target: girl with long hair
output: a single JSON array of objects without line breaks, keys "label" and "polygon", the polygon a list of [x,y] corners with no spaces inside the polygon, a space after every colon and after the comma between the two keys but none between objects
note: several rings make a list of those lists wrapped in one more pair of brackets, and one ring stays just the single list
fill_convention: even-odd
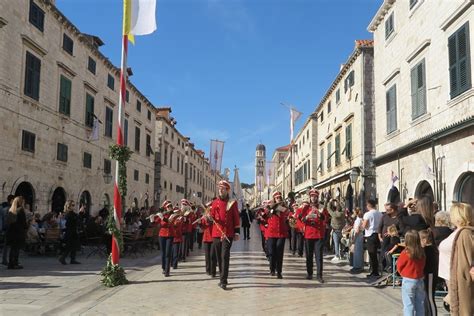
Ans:
[{"label": "girl with long hair", "polygon": [[425,292],[423,278],[424,278],[425,254],[423,250],[418,232],[414,230],[409,230],[405,236],[405,250],[402,251],[397,262],[397,269],[399,273],[403,278],[402,289],[402,299],[404,307],[404,316],[420,315],[424,315],[425,307],[424,308]]},{"label": "girl with long hair", "polygon": [[26,232],[28,228],[25,211],[24,210],[24,201],[23,197],[19,196],[13,199],[13,201],[6,218],[7,229],[6,234],[6,241],[8,246],[10,246],[8,269],[20,269],[24,268],[19,264],[19,257],[20,249],[25,245],[26,237]]}]

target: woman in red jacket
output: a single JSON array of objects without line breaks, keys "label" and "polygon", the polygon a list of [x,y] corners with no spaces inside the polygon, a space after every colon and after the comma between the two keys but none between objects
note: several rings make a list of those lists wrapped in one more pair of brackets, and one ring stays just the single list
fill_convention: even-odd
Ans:
[{"label": "woman in red jacket", "polygon": [[169,219],[173,211],[173,207],[171,201],[165,200],[162,205],[162,212],[159,212],[156,216],[152,214],[151,221],[159,224],[160,226],[159,239],[160,237],[160,246],[162,258],[162,264],[163,274],[167,277],[169,276],[170,272],[172,249],[173,237],[170,232],[170,228]]},{"label": "woman in red jacket", "polygon": [[183,240],[182,236],[183,224],[183,219],[182,212],[178,209],[176,209],[170,220],[171,227],[170,228],[171,232],[171,236],[173,236],[172,255],[172,263],[173,269],[178,269],[178,264],[180,253],[181,244]]},{"label": "woman in red jacket", "polygon": [[317,268],[317,280],[321,283],[325,283],[322,277],[323,267],[323,248],[326,225],[328,218],[327,211],[318,208],[318,201],[319,193],[316,189],[309,190],[310,199],[310,203],[305,203],[301,209],[297,211],[298,217],[300,219],[304,226],[303,230],[304,234],[306,249],[306,258],[307,278],[308,280],[313,278],[313,253],[315,257]]},{"label": "woman in red jacket", "polygon": [[288,236],[288,220],[289,210],[284,203],[281,193],[277,191],[273,195],[273,204],[269,206],[270,210],[267,219],[268,226],[265,231],[265,236],[267,240],[267,251],[270,264],[270,272],[273,277],[276,271],[278,279],[282,279],[282,268],[283,262],[285,241]]}]

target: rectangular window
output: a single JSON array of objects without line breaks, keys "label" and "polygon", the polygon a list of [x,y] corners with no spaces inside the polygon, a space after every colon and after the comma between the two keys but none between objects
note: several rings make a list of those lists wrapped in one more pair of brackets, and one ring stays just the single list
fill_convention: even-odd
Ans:
[{"label": "rectangular window", "polygon": [[108,74],[107,85],[111,90],[114,90],[114,86],[115,78],[110,74]]},{"label": "rectangular window", "polygon": [[134,179],[135,181],[139,181],[139,171],[138,170],[134,170]]},{"label": "rectangular window", "polygon": [[141,112],[141,102],[138,100],[137,99],[136,106],[136,110],[139,112]]},{"label": "rectangular window", "polygon": [[352,124],[348,124],[350,125],[346,126],[346,140],[345,155],[347,159],[351,159],[352,157]]},{"label": "rectangular window", "polygon": [[181,156],[177,155],[177,170],[178,174],[180,170],[180,157]]},{"label": "rectangular window", "polygon": [[68,158],[68,146],[64,144],[60,143],[58,143],[57,146],[57,159],[58,161],[67,162]]},{"label": "rectangular window", "polygon": [[337,134],[335,138],[335,164],[337,167],[340,163],[340,134]]},{"label": "rectangular window", "polygon": [[149,157],[150,157],[151,153],[151,135],[147,134],[146,137],[146,156]]},{"label": "rectangular window", "polygon": [[93,96],[87,93],[86,93],[85,120],[85,125],[92,128],[93,127],[94,119],[94,106],[95,100]]},{"label": "rectangular window", "polygon": [[387,134],[389,134],[397,129],[397,106],[396,89],[396,85],[393,85],[386,93],[386,104],[387,126]]},{"label": "rectangular window", "polygon": [[92,163],[92,155],[90,153],[84,152],[83,157],[83,167],[86,168],[91,169]]},{"label": "rectangular window", "polygon": [[150,178],[149,180],[150,177],[148,173],[146,173],[145,178],[145,183],[148,184],[149,184]]},{"label": "rectangular window", "polygon": [[68,79],[62,75],[60,77],[60,86],[59,107],[59,112],[68,116],[70,116],[71,93],[71,87],[72,85],[71,80]]},{"label": "rectangular window", "polygon": [[151,116],[151,112],[152,111],[148,110],[147,115],[148,120],[151,121],[152,115]]},{"label": "rectangular window", "polygon": [[167,165],[168,157],[168,147],[169,146],[165,145],[164,156],[164,165]]},{"label": "rectangular window", "polygon": [[331,111],[331,102],[328,102],[327,109],[328,115]]},{"label": "rectangular window", "polygon": [[112,109],[107,106],[106,107],[106,111],[105,128],[105,136],[110,137],[112,137],[113,123],[113,109]]},{"label": "rectangular window", "polygon": [[414,6],[415,6],[418,1],[419,0],[410,0],[409,6],[411,10]]},{"label": "rectangular window", "polygon": [[348,89],[350,89],[353,85],[354,87],[354,71],[353,69],[345,79],[344,84],[344,92],[346,93]]},{"label": "rectangular window", "polygon": [[27,51],[26,54],[25,80],[24,89],[24,94],[38,101],[39,100],[40,78],[41,67],[41,63],[40,59],[35,56]]},{"label": "rectangular window", "polygon": [[322,110],[320,115],[321,123],[324,121],[324,113]]},{"label": "rectangular window", "polygon": [[412,104],[412,120],[417,118],[426,113],[426,88],[425,65],[425,59],[418,63],[415,67],[412,68],[411,73],[411,82]]},{"label": "rectangular window", "polygon": [[173,167],[173,150],[171,150],[170,155],[170,169],[174,168]]},{"label": "rectangular window", "polygon": [[385,22],[385,38],[387,39],[394,31],[394,13],[392,12]]},{"label": "rectangular window", "polygon": [[135,150],[136,152],[140,152],[140,129],[139,127],[135,127]]},{"label": "rectangular window", "polygon": [[124,145],[127,146],[128,146],[128,119],[125,119],[124,122]]},{"label": "rectangular window", "polygon": [[74,43],[72,39],[67,35],[64,32],[63,37],[63,44],[62,46],[63,50],[67,52],[68,54],[73,55],[73,51]]},{"label": "rectangular window", "polygon": [[340,100],[340,89],[337,89],[336,94],[336,103],[339,104]]},{"label": "rectangular window", "polygon": [[470,89],[471,87],[470,53],[469,21],[467,22],[452,35],[448,39],[449,62],[450,84],[450,91],[451,99]]},{"label": "rectangular window", "polygon": [[44,31],[44,17],[45,13],[44,12],[34,1],[30,1],[29,20],[29,22],[42,32]]},{"label": "rectangular window", "polygon": [[96,74],[96,62],[93,58],[89,57],[88,58],[88,68],[87,66],[88,70],[93,74]]},{"label": "rectangular window", "polygon": [[27,151],[33,153],[35,152],[35,138],[36,138],[35,134],[24,130],[22,132],[22,149],[23,151]]},{"label": "rectangular window", "polygon": [[332,152],[332,148],[330,140],[329,142],[328,140],[327,147],[328,156],[327,161],[327,169],[330,170],[331,168],[331,158],[333,153]]},{"label": "rectangular window", "polygon": [[104,160],[104,174],[111,174],[111,160],[105,159]]},{"label": "rectangular window", "polygon": [[126,97],[125,95],[126,102],[129,102],[129,90],[126,90]]}]

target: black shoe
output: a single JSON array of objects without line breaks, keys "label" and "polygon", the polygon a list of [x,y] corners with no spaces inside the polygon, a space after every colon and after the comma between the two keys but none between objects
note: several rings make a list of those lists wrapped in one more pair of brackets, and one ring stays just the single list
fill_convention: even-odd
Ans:
[{"label": "black shoe", "polygon": [[14,270],[19,269],[23,269],[23,266],[19,265],[15,265],[11,266],[8,266],[7,270],[8,269],[16,269]]},{"label": "black shoe", "polygon": [[248,237],[247,240],[250,240],[252,238]]},{"label": "black shoe", "polygon": [[306,279],[308,280],[312,280],[313,278],[313,276],[309,274],[307,274]]},{"label": "black shoe", "polygon": [[64,265],[68,264],[67,263],[65,260],[65,258],[61,257],[60,256],[59,261],[60,263]]},{"label": "black shoe", "polygon": [[280,273],[278,273],[277,278],[279,279],[283,279],[282,274]]},{"label": "black shoe", "polygon": [[324,283],[325,283],[324,279],[320,276],[318,278],[317,276],[317,281],[323,284]]},{"label": "black shoe", "polygon": [[176,269],[177,269],[177,266],[174,266],[171,268]]},{"label": "black shoe", "polygon": [[162,270],[162,274],[165,274],[166,273],[164,269]]},{"label": "black shoe", "polygon": [[165,272],[165,277],[170,277],[170,273],[168,271],[166,274]]},{"label": "black shoe", "polygon": [[273,271],[271,271],[270,274],[271,276],[275,276],[275,272]]},{"label": "black shoe", "polygon": [[71,264],[81,264],[81,263],[75,260],[71,260],[70,263]]}]

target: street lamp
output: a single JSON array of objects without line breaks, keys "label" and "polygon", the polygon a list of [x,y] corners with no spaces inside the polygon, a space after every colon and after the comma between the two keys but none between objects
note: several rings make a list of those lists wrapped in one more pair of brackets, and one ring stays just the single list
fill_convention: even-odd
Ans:
[{"label": "street lamp", "polygon": [[106,184],[110,184],[110,183],[112,180],[112,175],[109,173],[105,173],[104,171],[103,176],[104,181]]},{"label": "street lamp", "polygon": [[350,175],[349,175],[351,183],[356,183],[357,180],[359,175],[359,172],[354,169],[352,169]]}]

